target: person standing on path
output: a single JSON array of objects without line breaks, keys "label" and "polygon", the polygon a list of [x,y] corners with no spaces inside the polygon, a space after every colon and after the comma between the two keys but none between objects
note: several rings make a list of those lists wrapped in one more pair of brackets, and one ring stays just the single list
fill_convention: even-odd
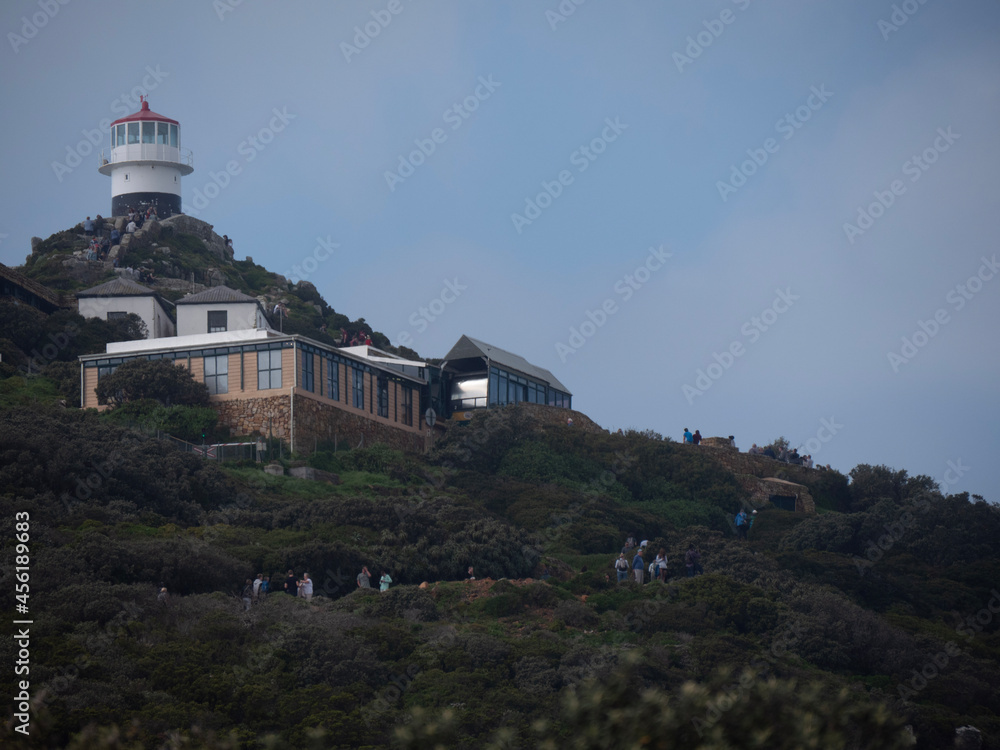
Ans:
[{"label": "person standing on path", "polygon": [[367,589],[371,588],[370,583],[371,575],[367,567],[363,566],[362,570],[357,577],[357,584],[359,588]]},{"label": "person standing on path", "polygon": [[642,555],[642,550],[640,549],[633,559],[632,566],[637,584],[642,585],[644,578],[644,561]]}]

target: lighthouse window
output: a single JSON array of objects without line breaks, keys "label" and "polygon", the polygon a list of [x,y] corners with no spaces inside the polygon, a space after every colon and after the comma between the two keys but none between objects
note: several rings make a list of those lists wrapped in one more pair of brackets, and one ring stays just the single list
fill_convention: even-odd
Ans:
[{"label": "lighthouse window", "polygon": [[135,144],[139,143],[139,122],[127,123],[128,131],[128,144]]},{"label": "lighthouse window", "polygon": [[125,145],[126,126],[124,124],[116,126],[115,143],[116,146],[121,146]]},{"label": "lighthouse window", "polygon": [[142,142],[151,144],[154,143],[154,135],[155,123],[151,122],[142,122]]},{"label": "lighthouse window", "polygon": [[170,140],[169,145],[176,148],[178,145],[178,128],[176,124],[169,124],[169,138]]},{"label": "lighthouse window", "polygon": [[168,123],[157,123],[157,134],[156,143],[160,145],[167,145],[168,141]]}]

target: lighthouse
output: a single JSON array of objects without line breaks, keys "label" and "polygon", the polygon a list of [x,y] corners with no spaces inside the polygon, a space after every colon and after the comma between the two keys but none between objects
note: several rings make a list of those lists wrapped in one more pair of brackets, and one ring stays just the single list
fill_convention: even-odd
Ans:
[{"label": "lighthouse", "polygon": [[193,172],[193,156],[190,151],[181,148],[180,125],[177,121],[151,111],[145,97],[140,97],[141,103],[140,111],[117,120],[110,125],[111,146],[109,154],[101,152],[99,172],[112,178],[112,216],[121,216],[128,213],[129,208],[139,209],[154,205],[159,216],[164,217],[181,212],[181,177]]}]

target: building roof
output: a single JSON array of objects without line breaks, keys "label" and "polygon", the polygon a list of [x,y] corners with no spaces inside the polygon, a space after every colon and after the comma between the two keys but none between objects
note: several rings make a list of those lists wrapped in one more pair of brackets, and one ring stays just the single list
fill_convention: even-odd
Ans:
[{"label": "building roof", "polygon": [[243,303],[260,304],[258,299],[223,285],[207,288],[201,292],[187,296],[176,301],[176,305],[195,304]]},{"label": "building roof", "polygon": [[112,126],[120,123],[136,121],[157,121],[170,123],[179,125],[178,121],[159,114],[154,112],[149,109],[148,101],[143,100],[140,111],[119,119],[113,122]]},{"label": "building roof", "polygon": [[143,285],[131,280],[120,277],[99,285],[76,293],[76,297],[108,297],[131,296],[159,296],[155,291]]},{"label": "building roof", "polygon": [[[7,281],[20,287],[48,303],[54,308],[64,306],[63,296],[58,292],[26,277],[12,268],[0,263],[0,277],[7,279]],[[72,301],[71,295],[69,300]]]},{"label": "building roof", "polygon": [[505,368],[515,370],[536,379],[541,380],[566,393],[572,395],[570,391],[548,370],[534,365],[518,355],[473,338],[463,335],[444,358],[443,367],[449,362],[455,360],[480,357],[484,357]]}]

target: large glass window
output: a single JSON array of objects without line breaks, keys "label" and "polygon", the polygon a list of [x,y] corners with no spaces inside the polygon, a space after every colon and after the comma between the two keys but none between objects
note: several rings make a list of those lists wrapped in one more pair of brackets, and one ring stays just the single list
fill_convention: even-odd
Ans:
[{"label": "large glass window", "polygon": [[154,137],[155,127],[156,123],[152,122],[142,122],[142,142],[150,144],[154,143],[155,138]]},{"label": "large glass window", "polygon": [[314,392],[315,388],[314,367],[314,357],[312,352],[302,351],[302,387],[309,392]]},{"label": "large glass window", "polygon": [[227,311],[208,311],[207,316],[207,321],[208,333],[223,332],[227,330]]},{"label": "large glass window", "polygon": [[156,123],[156,143],[159,145],[167,145],[169,138],[169,130],[168,123],[158,122],[160,123]]},{"label": "large glass window", "polygon": [[413,426],[413,389],[404,385],[402,388],[402,423],[409,426]]},{"label": "large glass window", "polygon": [[379,376],[377,379],[377,395],[378,417],[388,418],[389,397],[388,386],[388,380],[386,376]]},{"label": "large glass window", "polygon": [[169,145],[173,147],[178,147],[178,126],[175,124],[169,124],[169,137],[170,141]]},{"label": "large glass window", "polygon": [[277,388],[282,387],[282,366],[281,362],[282,352],[281,350],[258,351],[258,390]]},{"label": "large glass window", "polygon": [[352,367],[353,379],[353,404],[355,408],[364,409],[364,373],[362,369],[356,367]]},{"label": "large glass window", "polygon": [[115,146],[121,146],[125,145],[126,128],[126,124],[121,124],[115,127],[116,132],[115,137]]},{"label": "large glass window", "polygon": [[228,355],[204,356],[204,381],[210,394],[223,394],[228,392]]},{"label": "large glass window", "polygon": [[128,144],[136,144],[140,142],[139,123],[137,122],[127,123]]},{"label": "large glass window", "polygon": [[327,358],[327,385],[328,397],[335,401],[339,401],[339,365],[337,361],[331,358]]}]

